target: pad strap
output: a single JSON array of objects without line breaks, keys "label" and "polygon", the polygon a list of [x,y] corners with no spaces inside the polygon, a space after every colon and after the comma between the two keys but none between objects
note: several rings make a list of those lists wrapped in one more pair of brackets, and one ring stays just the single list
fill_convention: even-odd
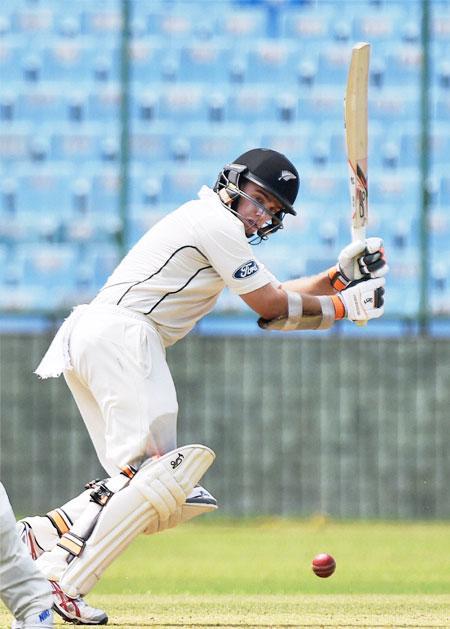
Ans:
[{"label": "pad strap", "polygon": [[86,542],[84,539],[74,534],[70,532],[64,534],[56,545],[65,550],[71,555],[75,557],[79,556],[82,552],[85,546]]},{"label": "pad strap", "polygon": [[47,513],[46,515],[49,520],[56,530],[59,537],[60,537],[69,531],[72,525],[72,522],[65,512],[62,509],[58,508]]}]

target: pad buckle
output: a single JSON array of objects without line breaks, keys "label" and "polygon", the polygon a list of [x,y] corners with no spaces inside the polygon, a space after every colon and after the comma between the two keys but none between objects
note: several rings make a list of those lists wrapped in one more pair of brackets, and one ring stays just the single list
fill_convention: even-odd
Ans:
[{"label": "pad buckle", "polygon": [[91,501],[96,503],[102,507],[104,507],[110,499],[115,493],[109,489],[102,483],[97,486],[95,490],[90,493]]}]

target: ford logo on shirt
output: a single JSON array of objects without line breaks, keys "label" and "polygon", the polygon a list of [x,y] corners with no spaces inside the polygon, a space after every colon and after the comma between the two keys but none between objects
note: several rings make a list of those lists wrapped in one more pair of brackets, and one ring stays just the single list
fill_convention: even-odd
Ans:
[{"label": "ford logo on shirt", "polygon": [[235,279],[244,279],[256,273],[259,269],[258,265],[255,260],[250,260],[243,264],[232,274]]}]

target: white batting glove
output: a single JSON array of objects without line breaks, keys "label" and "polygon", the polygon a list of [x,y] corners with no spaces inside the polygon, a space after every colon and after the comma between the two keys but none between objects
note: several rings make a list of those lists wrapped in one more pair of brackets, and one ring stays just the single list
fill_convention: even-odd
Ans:
[{"label": "white batting glove", "polygon": [[353,321],[363,321],[381,317],[384,313],[384,307],[385,279],[382,277],[359,282],[334,296],[332,298],[337,320],[346,318]]},{"label": "white batting glove", "polygon": [[[383,239],[372,237],[365,240],[354,241],[348,245],[339,253],[337,265],[328,270],[328,275],[331,283],[334,288],[339,291],[345,290],[352,282],[364,279],[372,279],[382,277],[388,272],[389,268],[384,257]],[[358,262],[358,269],[355,271],[355,262]]]}]

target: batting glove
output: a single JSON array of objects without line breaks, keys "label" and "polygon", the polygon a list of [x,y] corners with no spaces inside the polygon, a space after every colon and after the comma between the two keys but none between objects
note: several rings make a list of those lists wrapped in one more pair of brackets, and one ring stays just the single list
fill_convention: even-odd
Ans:
[{"label": "batting glove", "polygon": [[[344,291],[352,282],[364,279],[371,279],[383,277],[388,272],[389,268],[384,257],[384,251],[382,238],[372,237],[364,241],[360,240],[353,242],[348,245],[339,253],[337,265],[328,270],[328,275],[332,286],[338,291]],[[359,266],[355,271],[355,260]]]},{"label": "batting glove", "polygon": [[384,313],[384,306],[385,280],[383,276],[382,278],[369,279],[365,281],[361,281],[354,285],[331,297],[335,310],[336,320],[342,319],[346,318],[353,321],[364,321],[381,317]]}]

